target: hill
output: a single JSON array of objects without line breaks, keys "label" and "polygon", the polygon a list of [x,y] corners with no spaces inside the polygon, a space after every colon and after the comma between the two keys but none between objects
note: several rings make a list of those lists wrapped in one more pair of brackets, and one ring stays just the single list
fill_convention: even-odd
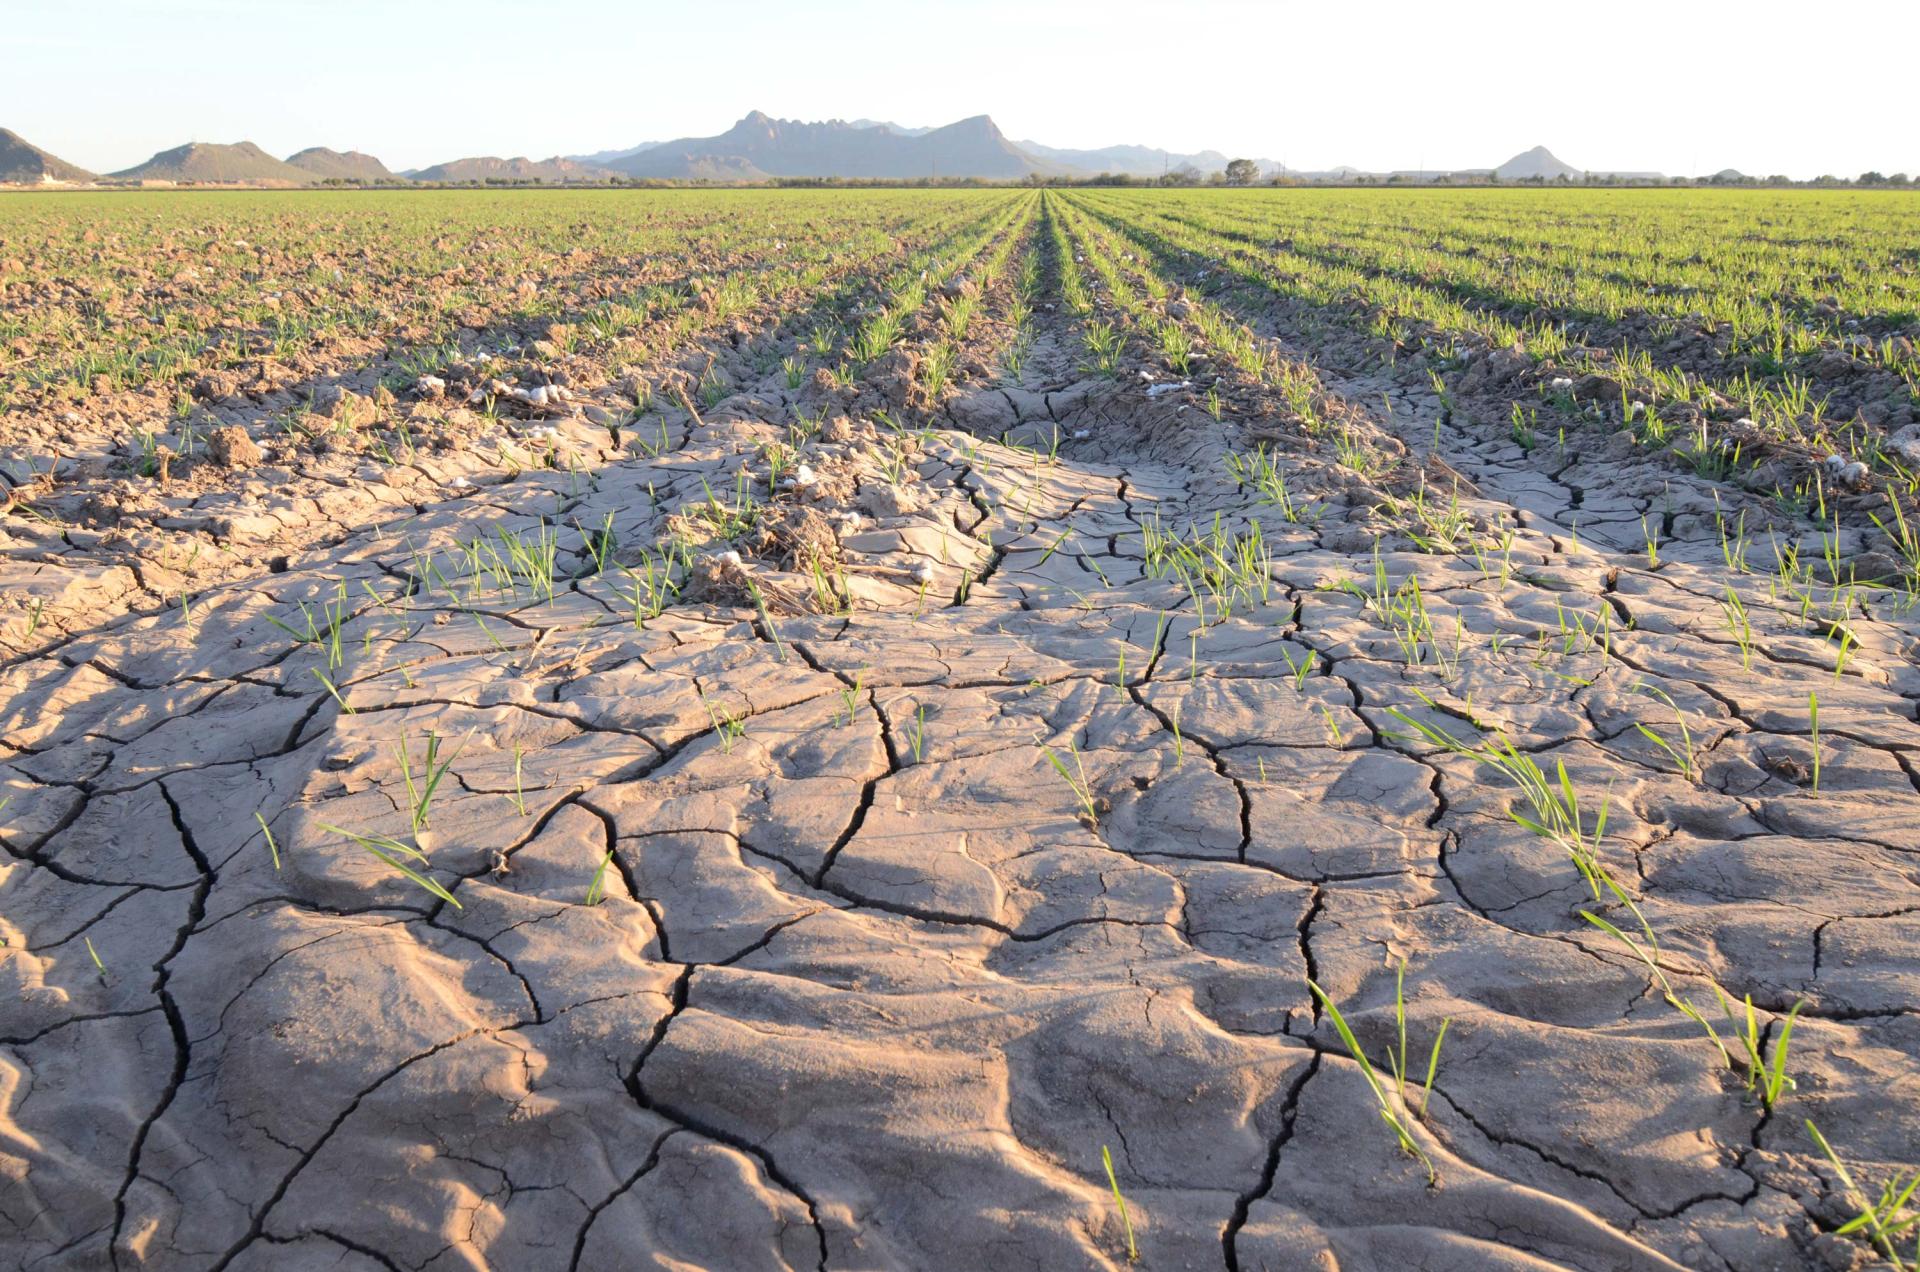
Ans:
[{"label": "hill", "polygon": [[915,135],[880,126],[862,126],[838,120],[815,123],[775,119],[755,110],[719,136],[668,141],[610,165],[617,171],[633,177],[681,179],[756,180],[774,177],[916,178],[943,177],[1019,178],[1034,172],[1059,171],[1059,166],[1022,150],[1004,136],[988,116],[976,116]]},{"label": "hill", "polygon": [[31,184],[86,183],[96,180],[94,175],[34,146],[9,130],[0,129],[0,184]]},{"label": "hill", "polygon": [[111,174],[116,179],[183,183],[230,184],[303,185],[311,181],[310,173],[273,157],[251,142],[233,144],[191,143],[158,153],[141,165]]},{"label": "hill", "polygon": [[311,175],[316,180],[334,179],[369,183],[392,182],[402,180],[375,157],[357,151],[339,152],[323,147],[312,147],[289,156],[285,162],[289,165]]},{"label": "hill", "polygon": [[1564,163],[1543,146],[1536,146],[1515,156],[1493,170],[1493,175],[1499,180],[1513,180],[1575,178],[1582,175],[1582,171]]},{"label": "hill", "polygon": [[418,182],[447,183],[498,181],[524,181],[558,183],[603,181],[616,174],[605,167],[583,163],[559,156],[543,161],[535,161],[525,157],[505,159],[488,156],[461,159],[440,164],[406,174]]}]

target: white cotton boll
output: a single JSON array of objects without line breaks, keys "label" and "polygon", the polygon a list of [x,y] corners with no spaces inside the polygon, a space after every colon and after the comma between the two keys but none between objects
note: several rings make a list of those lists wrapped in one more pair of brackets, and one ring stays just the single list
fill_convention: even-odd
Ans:
[{"label": "white cotton boll", "polygon": [[805,488],[816,484],[819,479],[809,465],[802,463],[796,467],[792,477],[792,483],[797,488]]},{"label": "white cotton boll", "polygon": [[1633,401],[1629,403],[1626,414],[1626,418],[1630,420],[1637,418],[1647,410],[1645,402]]},{"label": "white cotton boll", "polygon": [[492,355],[482,350],[475,355],[475,361],[483,364],[492,361]]},{"label": "white cotton boll", "polygon": [[1088,439],[1091,435],[1091,431],[1087,429],[1077,429],[1071,434],[1072,440],[1083,440]]},{"label": "white cotton boll", "polygon": [[1549,383],[1549,389],[1555,392],[1571,390],[1573,382],[1569,377],[1555,377]]},{"label": "white cotton boll", "polygon": [[1737,428],[1757,428],[1755,421],[1748,417],[1740,417],[1733,422],[1733,426]]},{"label": "white cotton boll", "polygon": [[1840,481],[1850,486],[1865,486],[1870,471],[1865,463],[1856,461],[1845,465],[1837,474]]},{"label": "white cotton boll", "polygon": [[466,476],[456,476],[450,484],[453,488],[463,490],[471,488],[473,483]]},{"label": "white cotton boll", "polygon": [[923,562],[916,565],[910,573],[915,583],[923,586],[930,585],[935,579],[934,567],[929,563]]},{"label": "white cotton boll", "polygon": [[557,385],[547,386],[547,392],[550,402],[563,403],[571,400],[572,396],[571,392],[563,386]]},{"label": "white cotton boll", "polygon": [[1837,473],[1847,467],[1848,461],[1841,455],[1837,453],[1830,453],[1824,458],[1824,463],[1828,470]]},{"label": "white cotton boll", "polygon": [[742,564],[742,558],[738,551],[727,550],[716,554],[716,560],[724,567],[739,568]]},{"label": "white cotton boll", "polygon": [[439,377],[431,375],[424,375],[418,380],[416,388],[422,393],[428,395],[437,395],[444,391],[446,387],[445,381]]}]

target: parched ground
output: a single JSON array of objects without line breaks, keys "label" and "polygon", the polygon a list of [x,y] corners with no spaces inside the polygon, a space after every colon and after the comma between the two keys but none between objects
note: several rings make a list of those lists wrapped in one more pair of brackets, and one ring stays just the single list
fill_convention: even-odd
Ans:
[{"label": "parched ground", "polygon": [[[170,605],[169,547],[9,520],[8,581],[51,599],[0,672],[0,972],[0,1263],[27,1268],[1121,1268],[1147,1268],[1725,1270],[1865,1267],[1867,1248],[1833,1232],[1859,1209],[1806,1133],[1811,1118],[1867,1188],[1914,1162],[1920,1082],[1920,733],[1911,602],[1897,589],[1838,590],[1786,572],[1744,494],[1577,431],[1524,448],[1480,405],[1316,352],[1254,316],[1252,338],[1312,372],[1313,416],[1341,420],[1339,435],[1303,433],[1275,391],[1222,366],[1177,375],[1139,344],[1096,373],[1047,235],[1088,224],[1054,197],[993,231],[1045,263],[1024,324],[1011,268],[987,283],[951,388],[927,395],[924,330],[849,385],[752,369],[743,339],[703,335],[731,382],[696,402],[693,372],[662,374],[653,410],[627,426],[633,389],[547,348],[580,392],[488,425],[539,462],[463,442],[385,470],[357,456],[272,454],[229,478],[208,468],[140,498],[149,531],[213,535],[219,579]],[[1478,747],[1504,737],[1582,803],[1577,832],[1543,836],[1514,783],[1407,720]],[[1353,1026],[1422,1155],[1402,1151],[1311,979]],[[1751,998],[1759,1051],[1793,1080],[1770,1106],[1754,1092],[1740,1040]],[[1387,1070],[1401,970],[1412,1075],[1401,1099]],[[1871,526],[1840,523],[1832,552],[1864,556]],[[1269,456],[1286,489],[1247,478],[1247,456]]]}]

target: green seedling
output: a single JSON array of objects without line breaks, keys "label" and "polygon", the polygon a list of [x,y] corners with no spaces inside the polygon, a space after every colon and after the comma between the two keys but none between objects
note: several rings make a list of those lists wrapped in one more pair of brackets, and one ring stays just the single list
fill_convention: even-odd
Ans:
[{"label": "green seedling", "polygon": [[784,663],[787,659],[787,650],[769,611],[762,591],[758,585],[750,582],[749,589],[757,608],[761,624],[774,648],[777,660]]},{"label": "green seedling", "polygon": [[1079,805],[1084,819],[1090,825],[1096,825],[1098,819],[1096,802],[1076,743],[1069,741],[1067,750],[1074,762],[1074,768],[1070,771],[1066,764],[1052,748],[1043,745],[1043,753],[1052,767],[1068,783]]},{"label": "green seedling", "polygon": [[915,763],[919,763],[924,755],[926,708],[924,704],[917,704],[908,732],[909,744]]},{"label": "green seedling", "polygon": [[429,828],[429,811],[433,797],[466,742],[444,761],[439,759],[441,740],[438,734],[431,729],[426,732],[426,751],[421,772],[416,779],[407,738],[402,734],[397,749],[397,755],[408,797],[412,830],[417,843],[420,832]]},{"label": "green seedling", "polygon": [[1344,748],[1345,733],[1338,719],[1327,704],[1323,703],[1320,706],[1324,727],[1331,745],[1335,750]]},{"label": "green seedling", "polygon": [[1674,760],[1683,778],[1690,781],[1694,780],[1696,770],[1693,744],[1684,715],[1672,697],[1662,689],[1643,681],[1632,686],[1633,691],[1645,693],[1661,701],[1674,712],[1679,738],[1678,746],[1644,723],[1636,722],[1635,728]]},{"label": "green seedling", "polygon": [[1110,1152],[1107,1146],[1102,1146],[1102,1158],[1115,1202],[1122,1220],[1127,1242],[1129,1262],[1138,1261],[1138,1252],[1127,1206],[1118,1184]]},{"label": "green seedling", "polygon": [[852,684],[838,691],[845,724],[849,726],[854,722],[863,691],[864,678],[870,668],[862,668],[855,676]]},{"label": "green seedling", "polygon": [[1618,891],[1597,853],[1604,836],[1610,797],[1603,797],[1592,830],[1588,831],[1580,801],[1564,761],[1556,761],[1557,776],[1551,779],[1531,756],[1521,752],[1504,732],[1496,732],[1491,742],[1475,747],[1437,727],[1418,720],[1396,708],[1387,708],[1387,714],[1414,729],[1415,735],[1443,749],[1500,772],[1519,788],[1532,813],[1528,815],[1513,807],[1508,810],[1510,818],[1525,829],[1565,849],[1598,903],[1608,891]]},{"label": "green seedling", "polygon": [[744,720],[723,705],[717,705],[702,694],[701,701],[706,710],[716,737],[724,754],[730,755],[737,740],[744,735],[745,727]]},{"label": "green seedling", "polygon": [[1809,1134],[1833,1167],[1842,1185],[1847,1204],[1859,1207],[1859,1213],[1836,1231],[1841,1235],[1864,1234],[1870,1243],[1900,1272],[1920,1271],[1920,1232],[1916,1232],[1915,1245],[1911,1255],[1903,1255],[1897,1244],[1908,1232],[1920,1230],[1920,1214],[1908,1213],[1908,1208],[1920,1186],[1920,1170],[1904,1181],[1898,1172],[1882,1185],[1877,1198],[1861,1189],[1838,1155],[1812,1121],[1808,1119],[1805,1124]]},{"label": "green seedling", "polygon": [[586,893],[585,904],[590,907],[599,905],[605,896],[606,876],[614,857],[614,852],[610,849],[602,858],[592,876]]},{"label": "green seedling", "polygon": [[1819,739],[1819,720],[1817,694],[1809,693],[1809,711],[1810,739],[1812,751],[1811,774],[1811,794],[1818,796],[1821,771],[1821,751]]},{"label": "green seedling", "polygon": [[527,816],[529,811],[524,797],[523,766],[524,753],[520,744],[515,743],[513,747],[513,769],[515,790],[509,800],[521,818]]},{"label": "green seedling", "polygon": [[1786,1072],[1791,1037],[1797,1018],[1805,1004],[1805,1000],[1797,1000],[1784,1018],[1779,1036],[1773,1045],[1771,1059],[1767,1059],[1763,1033],[1751,996],[1743,997],[1744,1012],[1736,1012],[1734,1001],[1716,985],[1715,989],[1724,1016],[1745,1054],[1748,1092],[1757,1096],[1764,1107],[1772,1108],[1785,1091],[1796,1088],[1797,1084]]},{"label": "green seedling", "polygon": [[1839,639],[1837,643],[1834,679],[1837,683],[1843,675],[1856,643],[1851,627],[1839,626],[1838,631]]},{"label": "green seedling", "polygon": [[311,673],[320,683],[329,696],[333,699],[340,708],[343,714],[356,714],[355,709],[347,703],[336,684],[323,672],[318,667],[308,669]]},{"label": "green seedling", "polygon": [[463,908],[457,898],[437,881],[413,868],[408,862],[425,863],[428,859],[426,854],[418,848],[387,835],[358,833],[334,825],[322,823],[318,829],[345,837],[433,895],[459,909]]},{"label": "green seedling", "polygon": [[1735,589],[1729,585],[1721,605],[1726,625],[1731,635],[1740,649],[1743,670],[1751,670],[1752,653],[1754,641],[1751,623],[1745,606]]},{"label": "green seedling", "polygon": [[[1438,1183],[1437,1169],[1432,1159],[1420,1146],[1413,1133],[1413,1117],[1404,1100],[1405,1049],[1403,1001],[1397,1001],[1397,1014],[1401,1031],[1400,1047],[1394,1058],[1397,1093],[1391,1094],[1336,1004],[1316,982],[1309,978],[1307,985],[1332,1022],[1351,1056],[1358,1065],[1375,1098],[1380,1116],[1393,1132],[1401,1149],[1419,1160],[1425,1169],[1430,1187]],[[1424,1113],[1445,1032],[1444,1025],[1435,1041],[1429,1060],[1427,1084],[1420,1107]]]},{"label": "green seedling", "polygon": [[298,626],[271,615],[264,616],[266,621],[294,638],[298,644],[316,646],[324,653],[328,671],[336,671],[345,664],[341,631],[346,618],[346,586],[344,582],[338,585],[334,597],[316,608],[303,601],[298,602],[300,617]]},{"label": "green seedling", "polygon": [[281,861],[274,836],[267,822],[257,810],[254,815],[264,835],[266,844],[269,849],[274,869],[277,873],[281,867]]},{"label": "green seedling", "polygon": [[[1407,963],[1402,958],[1396,969],[1396,990],[1395,1011],[1397,1046],[1388,1050],[1390,1065],[1394,1074],[1401,1102],[1405,1104],[1407,1075],[1411,1072],[1404,993],[1404,977]],[[1419,1108],[1421,1116],[1426,1116],[1437,1069],[1438,1059],[1452,1018],[1446,1016],[1437,1032],[1428,1059]]]},{"label": "green seedling", "polygon": [[1303,689],[1305,681],[1312,671],[1318,659],[1317,649],[1309,648],[1305,656],[1297,660],[1286,646],[1281,646],[1281,656],[1288,665],[1293,686],[1298,691]]}]

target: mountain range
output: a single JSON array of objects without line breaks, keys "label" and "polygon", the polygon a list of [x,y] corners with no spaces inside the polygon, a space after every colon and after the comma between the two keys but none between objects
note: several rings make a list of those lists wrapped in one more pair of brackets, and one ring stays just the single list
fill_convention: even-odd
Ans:
[{"label": "mountain range", "polygon": [[[1231,158],[1222,152],[1211,150],[1188,153],[1172,152],[1136,145],[1117,145],[1094,149],[1066,149],[1050,147],[1034,141],[1022,141],[1015,143],[1022,149],[1067,168],[1090,174],[1106,173],[1139,177],[1158,177],[1168,172],[1188,171],[1203,174],[1224,170]],[[1268,159],[1255,159],[1263,175],[1277,175],[1286,171],[1283,165]]]},{"label": "mountain range", "polygon": [[550,183],[606,181],[615,175],[607,168],[557,156],[546,160],[537,161],[522,157],[508,159],[481,157],[460,159],[405,173],[410,179],[426,183],[454,183],[496,181],[501,180]]},{"label": "mountain range", "polygon": [[[1183,169],[1202,174],[1224,170],[1230,156],[1211,150],[1185,154],[1129,144],[1090,149],[1056,148],[1031,140],[1008,141],[988,116],[976,116],[942,128],[914,127],[869,119],[813,123],[775,119],[755,110],[724,134],[570,156],[583,164],[608,166],[626,175],[678,179],[757,180],[772,177],[861,176],[903,178],[931,175],[1019,178],[1028,175],[1090,176],[1105,173],[1148,178]],[[1263,176],[1285,171],[1273,160],[1259,159]]]},{"label": "mountain range", "polygon": [[1058,166],[1024,151],[1009,141],[987,115],[974,116],[925,132],[901,132],[886,124],[862,126],[841,121],[811,122],[776,119],[754,110],[725,132],[714,137],[678,139],[651,146],[607,165],[625,177],[753,181],[776,177],[913,178],[942,176],[1017,179],[1033,173],[1055,171]]},{"label": "mountain range", "polygon": [[[778,119],[754,110],[724,132],[540,160],[483,156],[462,158],[396,174],[370,154],[313,147],[279,160],[253,143],[191,143],[158,153],[142,164],[108,175],[109,182],[281,186],[339,183],[597,183],[624,180],[700,181],[750,183],[782,178],[899,180],[958,178],[1016,181],[1031,177],[1087,178],[1105,173],[1149,180],[1173,172],[1197,179],[1226,169],[1230,157],[1217,150],[1179,153],[1130,144],[1078,150],[1008,139],[988,115],[973,116],[942,127],[912,127],[868,119],[812,122]],[[1262,178],[1288,176],[1308,181],[1390,180],[1419,183],[1448,178],[1509,181],[1579,179],[1584,173],[1538,145],[1493,168],[1370,174],[1344,167],[1317,172],[1295,172],[1269,159],[1254,159]],[[0,184],[86,184],[102,179],[33,146],[11,132],[0,130]],[[1610,173],[1598,175],[1657,180],[1655,173]]]}]

